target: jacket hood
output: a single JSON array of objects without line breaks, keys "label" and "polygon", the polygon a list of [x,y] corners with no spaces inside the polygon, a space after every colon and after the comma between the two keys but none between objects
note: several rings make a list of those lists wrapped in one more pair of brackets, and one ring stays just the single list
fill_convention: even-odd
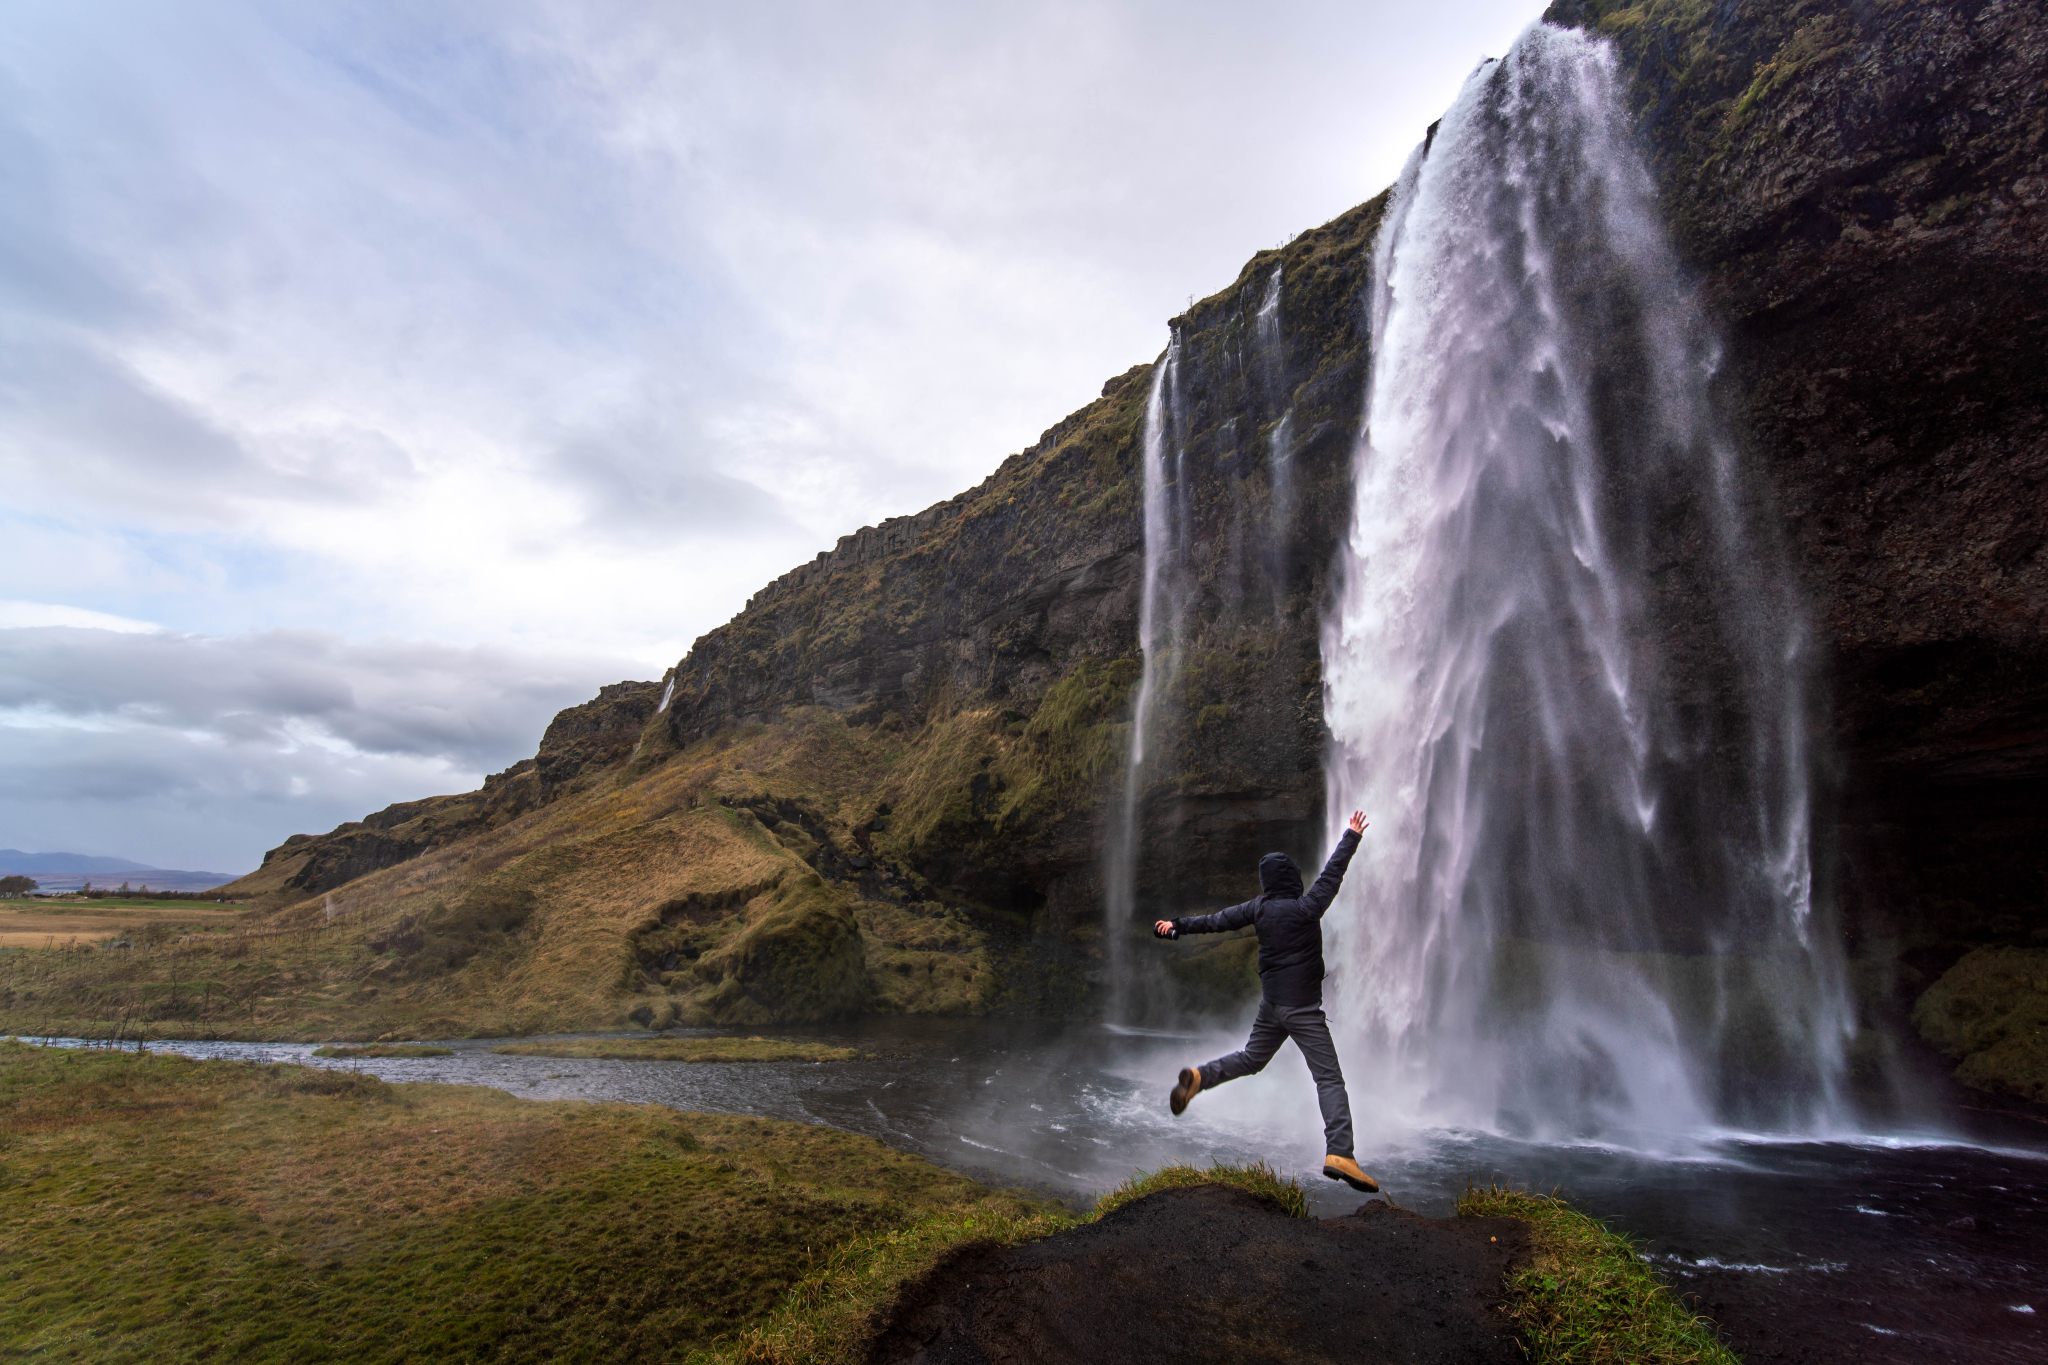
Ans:
[{"label": "jacket hood", "polygon": [[1263,856],[1258,867],[1261,889],[1263,895],[1299,898],[1303,892],[1303,882],[1298,868],[1288,855],[1276,852]]}]

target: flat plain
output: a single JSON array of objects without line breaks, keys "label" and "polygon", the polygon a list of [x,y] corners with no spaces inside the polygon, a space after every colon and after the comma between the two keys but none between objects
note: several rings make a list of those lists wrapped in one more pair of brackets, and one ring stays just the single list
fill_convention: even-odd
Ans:
[{"label": "flat plain", "polygon": [[138,897],[56,901],[33,899],[0,902],[0,948],[47,948],[76,947],[136,934],[153,927],[174,925],[216,929],[235,923],[247,911],[244,905],[198,900],[145,900]]}]

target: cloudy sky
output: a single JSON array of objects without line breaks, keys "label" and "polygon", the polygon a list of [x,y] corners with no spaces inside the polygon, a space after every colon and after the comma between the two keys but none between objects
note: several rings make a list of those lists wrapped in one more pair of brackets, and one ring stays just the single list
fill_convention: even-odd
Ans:
[{"label": "cloudy sky", "polygon": [[162,866],[242,872],[291,832],[321,830],[394,801],[460,789],[529,753],[551,712],[623,677],[655,678],[761,584],[857,527],[950,497],[1164,343],[1166,317],[1231,280],[1245,258],[1376,193],[1480,57],[1501,53],[1541,0],[1235,4],[709,3],[12,0],[0,41],[0,847],[118,855]]}]

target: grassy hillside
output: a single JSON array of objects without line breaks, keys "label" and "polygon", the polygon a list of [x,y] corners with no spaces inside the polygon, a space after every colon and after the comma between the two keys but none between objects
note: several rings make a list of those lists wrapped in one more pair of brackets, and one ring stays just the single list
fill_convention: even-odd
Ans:
[{"label": "grassy hillside", "polygon": [[901,738],[870,734],[820,711],[718,738],[658,762],[607,771],[584,788],[517,818],[309,898],[288,886],[289,860],[277,860],[237,887],[257,905],[236,933],[147,930],[130,947],[0,954],[0,1029],[29,1034],[103,1034],[119,1026],[163,1035],[338,1039],[519,1033],[682,1023],[747,1025],[845,1016],[866,1010],[980,1012],[996,1006],[1003,990],[988,929],[940,902],[893,858],[889,796],[929,771],[909,768]]}]

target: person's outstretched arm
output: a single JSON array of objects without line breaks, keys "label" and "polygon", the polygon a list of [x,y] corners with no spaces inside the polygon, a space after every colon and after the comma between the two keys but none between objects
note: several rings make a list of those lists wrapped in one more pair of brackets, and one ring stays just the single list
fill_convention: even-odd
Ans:
[{"label": "person's outstretched arm", "polygon": [[1333,901],[1340,887],[1349,863],[1358,846],[1367,823],[1362,811],[1353,814],[1323,870],[1303,898],[1319,918]]},{"label": "person's outstretched arm", "polygon": [[1253,900],[1209,915],[1184,917],[1173,920],[1155,920],[1154,931],[1156,937],[1171,939],[1189,933],[1205,933],[1226,932],[1252,923],[1257,902]]}]

